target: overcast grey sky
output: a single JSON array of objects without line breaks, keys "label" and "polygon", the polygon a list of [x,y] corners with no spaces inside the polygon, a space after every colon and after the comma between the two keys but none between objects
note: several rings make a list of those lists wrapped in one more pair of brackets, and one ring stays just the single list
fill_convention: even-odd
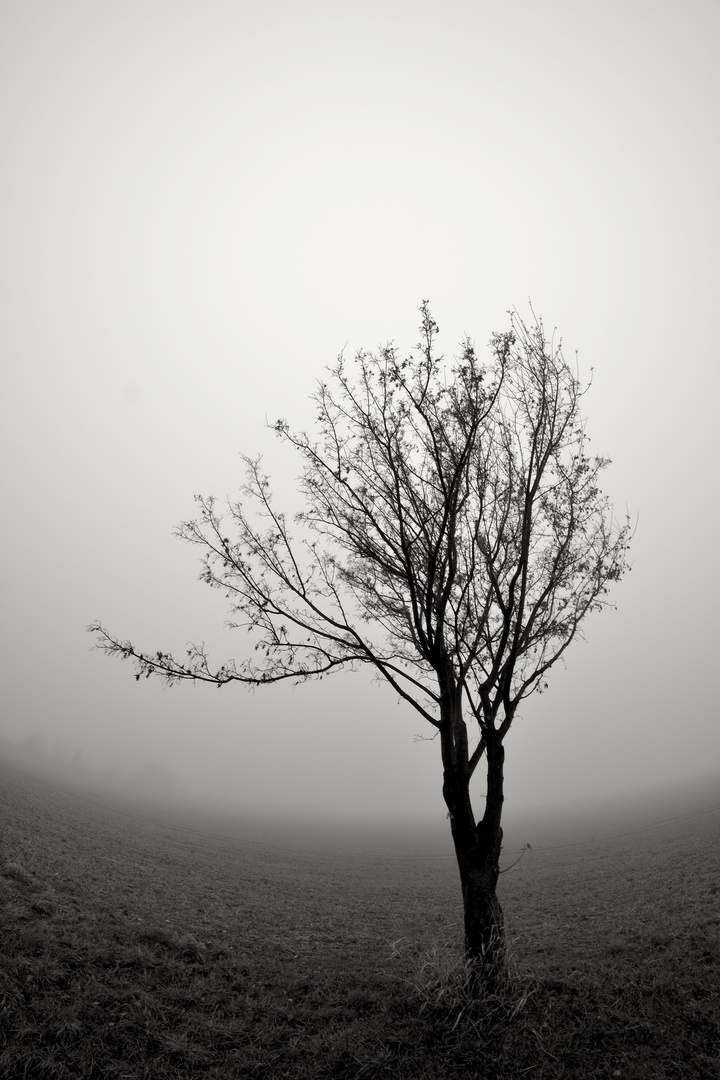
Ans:
[{"label": "overcast grey sky", "polygon": [[142,648],[181,651],[187,639],[206,640],[219,663],[246,643],[223,630],[224,600],[197,582],[197,553],[172,537],[173,526],[192,515],[194,493],[233,494],[242,480],[238,452],[264,453],[279,492],[292,500],[297,464],[279,449],[264,422],[281,416],[303,427],[314,381],[339,352],[395,340],[405,350],[417,340],[418,304],[428,297],[449,354],[466,332],[482,350],[492,331],[507,328],[506,309],[531,302],[595,381],[585,403],[593,449],[614,459],[604,484],[619,510],[639,514],[632,573],[614,594],[619,609],[592,618],[544,696],[527,702],[507,742],[507,805],[524,806],[624,790],[716,769],[720,760],[717,695],[719,363],[716,327],[720,280],[720,8],[714,0],[519,0],[515,2],[148,0],[28,2],[0,6],[0,347],[2,355],[2,735],[62,742],[99,766],[153,758],[199,790],[295,814],[334,807],[404,815],[443,815],[438,744],[412,741],[420,719],[363,676],[342,676],[315,686],[257,692],[136,684],[129,669],[94,653],[84,627],[95,618]]}]

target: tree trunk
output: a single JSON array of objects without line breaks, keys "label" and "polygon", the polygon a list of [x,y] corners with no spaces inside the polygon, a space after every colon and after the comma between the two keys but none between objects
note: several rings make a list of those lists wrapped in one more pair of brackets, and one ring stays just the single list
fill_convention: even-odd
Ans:
[{"label": "tree trunk", "polygon": [[503,772],[504,750],[502,744],[491,737],[486,750],[488,771],[486,805],[483,819],[476,823],[470,800],[469,781],[465,770],[445,767],[443,793],[449,811],[452,835],[460,874],[463,899],[466,956],[473,966],[473,985],[476,990],[482,984],[489,989],[499,989],[506,979],[505,943],[502,910],[496,894],[502,838],[501,818],[503,799]]}]

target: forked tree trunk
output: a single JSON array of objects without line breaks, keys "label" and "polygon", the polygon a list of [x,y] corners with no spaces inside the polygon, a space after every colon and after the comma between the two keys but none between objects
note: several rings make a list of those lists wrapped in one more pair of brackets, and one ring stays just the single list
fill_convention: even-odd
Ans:
[{"label": "forked tree trunk", "polygon": [[502,910],[496,894],[502,838],[503,771],[504,751],[502,744],[498,741],[487,745],[488,782],[485,812],[482,820],[476,823],[470,799],[468,778],[459,770],[445,767],[443,793],[449,811],[452,834],[462,887],[466,954],[473,967],[473,988],[477,990],[481,983],[490,990],[499,989],[506,979],[505,943]]}]

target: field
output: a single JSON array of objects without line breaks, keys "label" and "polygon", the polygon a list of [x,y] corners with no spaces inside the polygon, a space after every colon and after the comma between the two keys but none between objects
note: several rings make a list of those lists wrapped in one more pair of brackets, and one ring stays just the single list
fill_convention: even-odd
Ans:
[{"label": "field", "polygon": [[[720,1065],[720,805],[603,839],[535,844],[500,880],[515,977],[506,995],[471,1003],[463,994],[460,897],[455,868],[448,854],[411,855],[241,839],[109,807],[2,765],[0,769],[0,935],[0,1075],[4,1080],[58,1078],[298,1078],[392,1078],[396,1080],[647,1078],[717,1078]],[[506,865],[520,853],[506,852]]]}]

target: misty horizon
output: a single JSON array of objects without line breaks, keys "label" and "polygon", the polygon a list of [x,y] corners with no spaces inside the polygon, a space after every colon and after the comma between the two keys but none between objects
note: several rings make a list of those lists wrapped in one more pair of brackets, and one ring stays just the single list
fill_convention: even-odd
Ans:
[{"label": "misty horizon", "polygon": [[[164,767],[149,760],[134,773],[123,774],[118,768],[93,769],[76,753],[72,758],[44,751],[39,740],[29,736],[16,745],[0,737],[0,765],[11,766],[43,784],[58,785],[66,792],[144,819],[157,817],[171,827],[234,837],[247,842],[296,847],[319,846],[320,850],[359,850],[434,857],[441,855],[455,862],[444,806],[438,808],[438,813],[415,818],[398,815],[343,814],[340,806],[335,814],[305,806],[289,815],[271,806],[248,803],[230,793],[193,793]],[[522,853],[525,845],[550,850],[567,843],[585,843],[643,832],[675,820],[716,811],[720,803],[720,769],[701,773],[682,784],[654,784],[605,799],[594,797],[555,802],[549,800],[535,806],[509,805],[504,816],[504,862],[508,862]]]}]

